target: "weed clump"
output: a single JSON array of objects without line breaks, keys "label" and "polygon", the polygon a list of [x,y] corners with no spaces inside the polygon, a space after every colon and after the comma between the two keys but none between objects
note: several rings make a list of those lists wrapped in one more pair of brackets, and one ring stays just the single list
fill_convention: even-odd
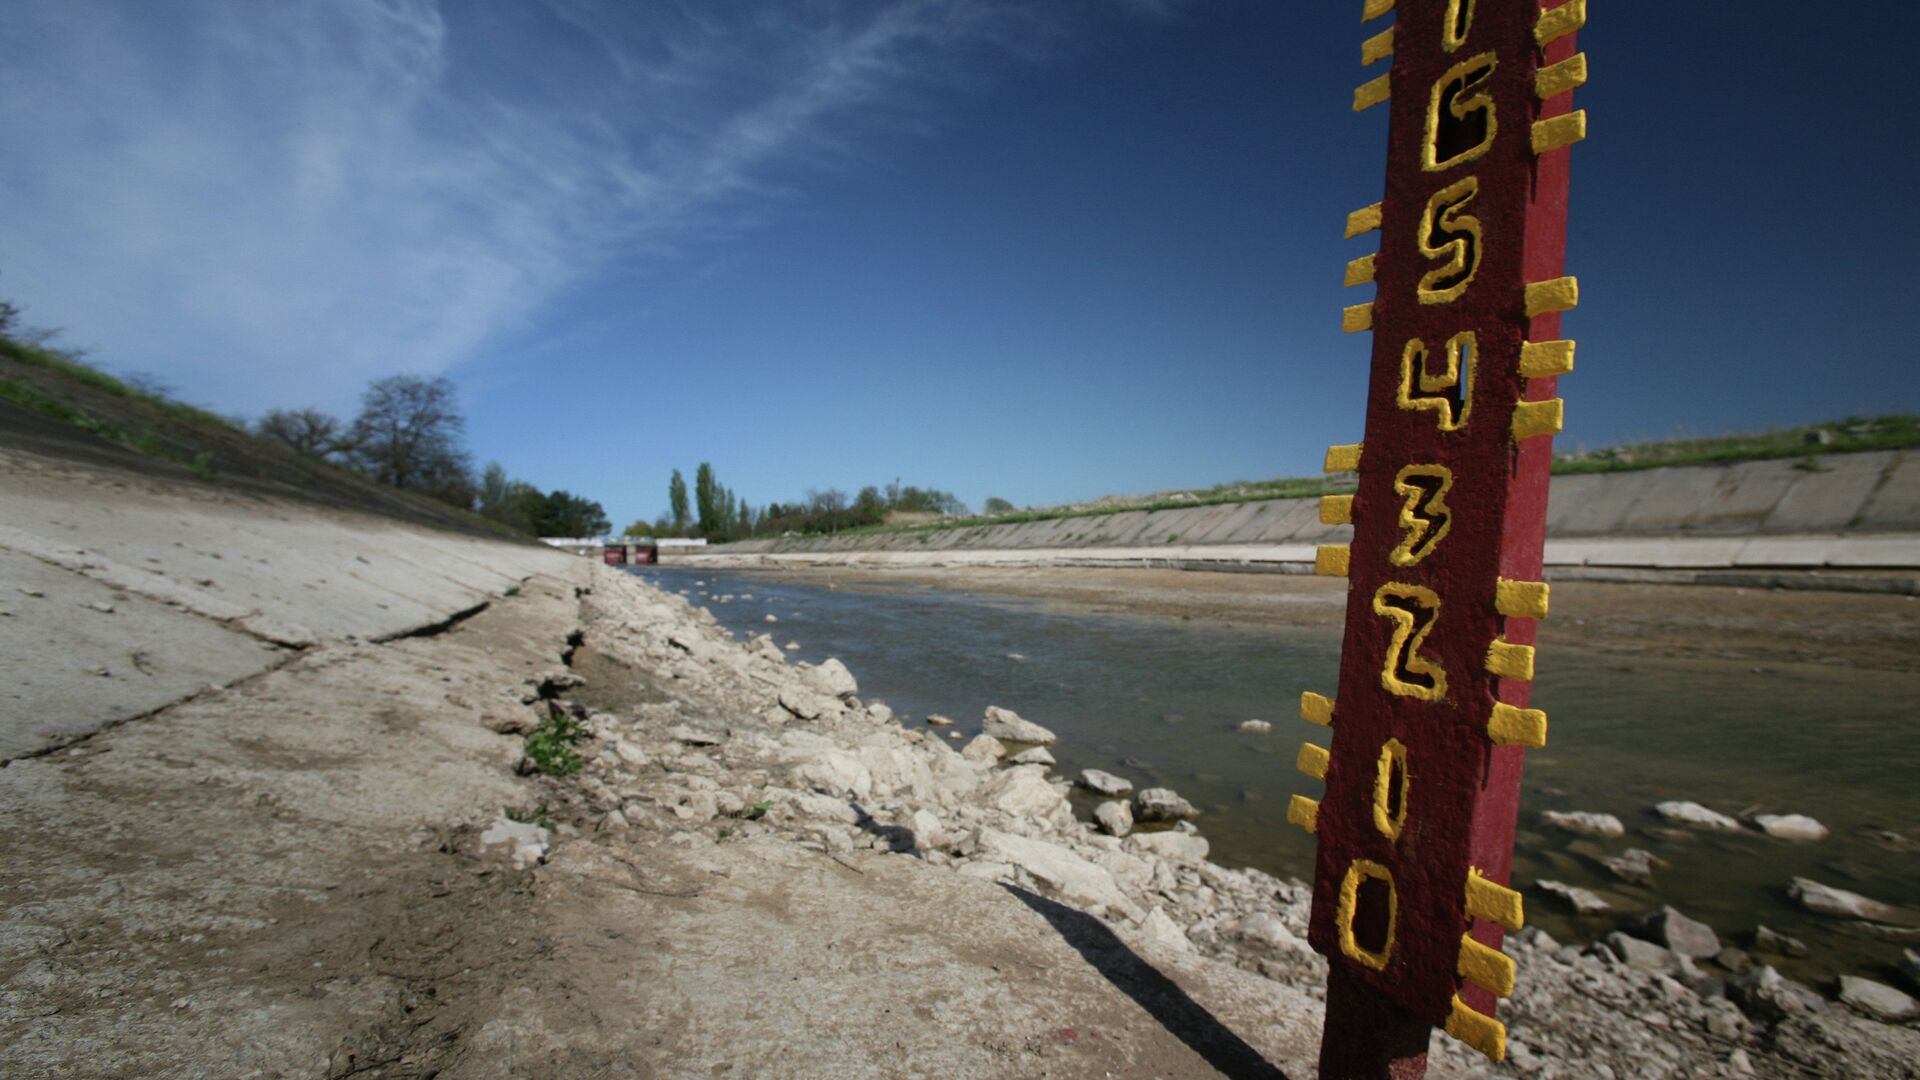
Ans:
[{"label": "weed clump", "polygon": [[587,729],[566,712],[556,709],[551,711],[548,717],[525,737],[524,754],[537,770],[551,776],[568,776],[578,771],[584,762],[574,746],[588,735]]},{"label": "weed clump", "polygon": [[516,823],[533,824],[550,831],[554,830],[555,826],[548,814],[548,804],[543,802],[533,809],[521,809],[513,807],[502,807],[502,812],[507,819]]}]

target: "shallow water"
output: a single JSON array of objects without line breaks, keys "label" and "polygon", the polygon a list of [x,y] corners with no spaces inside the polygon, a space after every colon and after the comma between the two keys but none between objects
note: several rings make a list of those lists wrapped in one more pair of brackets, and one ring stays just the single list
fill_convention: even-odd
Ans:
[{"label": "shallow water", "polygon": [[[1756,923],[1800,937],[1815,950],[1804,962],[1762,957],[1799,977],[1818,981],[1849,972],[1887,979],[1902,945],[1803,911],[1786,898],[1785,885],[1796,874],[1911,908],[1920,898],[1920,848],[1893,849],[1862,830],[1888,828],[1920,842],[1920,751],[1912,737],[1920,707],[1920,676],[1898,673],[1649,658],[1562,649],[1542,652],[1534,700],[1552,716],[1550,745],[1528,756],[1514,879],[1526,888],[1530,922],[1565,940],[1588,940],[1610,931],[1620,915],[1666,902],[1714,926],[1726,942],[1743,946]],[[1060,774],[1096,766],[1148,785],[1173,786],[1206,812],[1200,823],[1219,861],[1304,879],[1312,873],[1313,838],[1284,821],[1288,798],[1294,791],[1317,797],[1319,784],[1293,769],[1298,744],[1323,732],[1296,718],[1300,690],[1331,690],[1338,665],[1338,632],[1326,629],[1218,626],[1178,619],[1098,613],[1034,600],[963,594],[921,586],[831,587],[737,573],[647,567],[632,571],[713,611],[727,629],[801,643],[795,659],[841,658],[859,677],[863,699],[886,701],[909,726],[936,712],[954,718],[961,740],[973,736],[986,705],[1005,706],[1056,731]],[[1810,814],[1834,830],[1829,840],[1811,844],[1665,828],[1651,806],[1673,798],[1691,799],[1731,815],[1748,810]],[[1608,841],[1575,839],[1543,825],[1545,809],[1613,812],[1629,827],[1627,838]],[[1652,890],[1617,882],[1593,857],[1639,846],[1668,861]],[[1614,903],[1617,913],[1582,918],[1530,884],[1541,877],[1593,888]],[[1272,721],[1271,735],[1241,734],[1234,727],[1249,717]]]}]

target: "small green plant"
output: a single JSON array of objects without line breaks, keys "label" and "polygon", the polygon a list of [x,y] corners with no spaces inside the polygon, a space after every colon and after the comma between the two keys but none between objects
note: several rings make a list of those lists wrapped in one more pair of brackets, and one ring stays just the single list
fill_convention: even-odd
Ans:
[{"label": "small green plant", "polygon": [[187,466],[190,473],[201,480],[210,481],[214,478],[215,474],[213,466],[214,456],[213,451],[202,451],[194,457],[191,463]]},{"label": "small green plant", "polygon": [[509,598],[518,596],[521,591],[521,586],[517,584],[509,586],[502,595]]},{"label": "small green plant", "polygon": [[503,814],[511,821],[519,823],[532,823],[550,831],[554,830],[554,824],[548,816],[548,804],[543,802],[536,808],[529,810],[523,810],[512,807],[502,807]]},{"label": "small green plant", "polygon": [[722,827],[717,830],[717,839],[721,840],[725,840],[733,835],[733,829],[729,827]]},{"label": "small green plant", "polygon": [[744,808],[737,816],[744,820],[751,821],[758,820],[764,816],[772,806],[771,800],[762,800]]},{"label": "small green plant", "polygon": [[540,772],[554,776],[567,776],[579,771],[583,761],[574,746],[588,734],[586,728],[564,711],[554,708],[546,719],[526,736],[524,749],[527,757]]}]

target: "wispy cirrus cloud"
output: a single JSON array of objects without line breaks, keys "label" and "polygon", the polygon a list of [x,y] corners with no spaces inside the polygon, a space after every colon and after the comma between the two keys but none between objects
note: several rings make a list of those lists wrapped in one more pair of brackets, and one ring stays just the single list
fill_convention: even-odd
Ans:
[{"label": "wispy cirrus cloud", "polygon": [[409,0],[311,0],[295,4],[186,0],[163,6],[132,0],[68,0],[11,18],[0,34],[0,124],[9,152],[0,158],[0,292],[27,300],[37,321],[68,325],[109,362],[159,371],[194,396],[233,410],[302,402],[343,406],[369,377],[399,369],[443,372],[615,257],[671,257],[691,239],[739,229],[794,195],[793,176],[858,159],[866,136],[923,124],[927,103],[994,59],[1034,51],[1049,33],[1023,5],[950,0],[712,8],[575,0],[513,6]]}]

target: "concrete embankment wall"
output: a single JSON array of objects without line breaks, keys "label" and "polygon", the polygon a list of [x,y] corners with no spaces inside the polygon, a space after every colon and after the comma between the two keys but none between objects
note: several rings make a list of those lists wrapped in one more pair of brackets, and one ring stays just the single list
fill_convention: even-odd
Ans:
[{"label": "concrete embankment wall", "polygon": [[[1547,564],[1560,567],[1731,568],[1920,568],[1920,456],[1905,450],[1822,456],[1814,467],[1800,459],[1555,477],[1551,486]],[[1320,524],[1315,498],[1296,498],[912,532],[746,541],[672,560],[692,563],[797,562],[939,565],[958,562],[1183,562],[1310,565],[1317,544],[1345,542],[1351,529]]]},{"label": "concrete embankment wall", "polygon": [[0,691],[0,761],[45,752],[79,736],[276,667],[307,647],[330,641],[388,639],[431,628],[486,604],[534,573],[570,567],[570,557],[542,546],[501,542],[294,502],[239,496],[211,487],[167,485],[27,454],[0,453],[0,642],[0,654],[8,657],[9,685]]}]

